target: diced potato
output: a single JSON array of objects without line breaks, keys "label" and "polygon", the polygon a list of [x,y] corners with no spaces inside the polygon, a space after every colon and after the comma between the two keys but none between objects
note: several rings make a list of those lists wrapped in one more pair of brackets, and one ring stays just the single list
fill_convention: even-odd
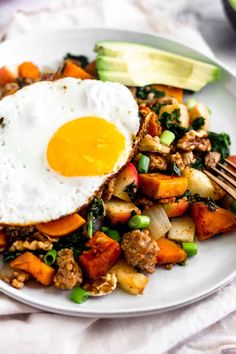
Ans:
[{"label": "diced potato", "polygon": [[217,200],[223,197],[225,194],[224,190],[220,188],[217,184],[212,181],[202,172],[193,168],[188,167],[183,171],[183,175],[187,178],[188,182],[187,183],[187,188],[190,192],[194,194],[196,193],[205,198],[208,197],[212,198],[213,200]]},{"label": "diced potato", "polygon": [[143,294],[145,288],[148,282],[148,278],[143,274],[142,273],[138,273],[133,267],[128,265],[124,260],[119,260],[110,270],[111,273],[115,273],[115,274],[117,278],[117,282],[119,287],[129,293],[134,295]]},{"label": "diced potato", "polygon": [[106,214],[111,223],[112,224],[116,224],[120,223],[123,224],[127,222],[130,218],[132,216],[132,212],[134,212],[137,214],[141,214],[141,212],[132,202],[128,202],[117,199],[113,199],[105,203],[106,209]]},{"label": "diced potato", "polygon": [[207,106],[203,102],[199,102],[192,108],[191,108],[189,112],[190,116],[190,123],[192,123],[195,119],[199,117],[203,117],[205,119],[205,123],[204,126],[200,127],[202,128],[200,129],[209,130],[210,116]]},{"label": "diced potato", "polygon": [[178,217],[171,220],[171,224],[172,226],[168,234],[168,238],[174,241],[181,242],[193,242],[195,234],[195,224],[192,218],[187,216],[185,217]]},{"label": "diced potato", "polygon": [[179,120],[180,121],[182,126],[186,128],[190,127],[189,126],[189,114],[187,108],[184,104],[173,104],[171,105],[166,105],[162,106],[159,113],[159,115],[160,119],[162,115],[165,111],[166,112],[170,114],[177,109],[181,110],[180,111],[180,115]]}]

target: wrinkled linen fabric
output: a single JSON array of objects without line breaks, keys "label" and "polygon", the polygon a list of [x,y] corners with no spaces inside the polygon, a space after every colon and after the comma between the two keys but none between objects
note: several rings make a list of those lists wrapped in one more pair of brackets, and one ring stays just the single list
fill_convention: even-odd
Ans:
[{"label": "wrinkled linen fabric", "polygon": [[[146,317],[119,319],[95,319],[77,318],[47,313],[20,303],[0,294],[0,323],[1,353],[8,354],[40,354],[47,352],[54,354],[108,354],[157,354],[161,353],[176,354],[231,354],[236,353],[236,281],[232,283],[214,294],[194,304],[166,313]],[[177,6],[185,6],[187,0],[174,0],[162,3],[156,0],[67,0],[40,0],[36,1],[16,0],[14,1],[0,1],[0,14],[5,13],[5,18],[0,16],[0,29],[2,38],[13,38],[24,33],[57,28],[69,28],[108,27],[143,31],[164,34],[168,37],[176,39],[208,54],[213,55],[195,27],[194,19],[190,18],[183,22],[177,22],[172,15]],[[21,11],[14,11],[20,7]]]}]

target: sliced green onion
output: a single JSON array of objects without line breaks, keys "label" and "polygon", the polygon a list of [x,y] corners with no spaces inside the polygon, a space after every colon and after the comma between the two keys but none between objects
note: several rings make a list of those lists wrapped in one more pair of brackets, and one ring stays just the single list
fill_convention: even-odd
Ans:
[{"label": "sliced green onion", "polygon": [[144,155],[141,154],[138,161],[138,167],[137,165],[138,172],[143,173],[147,173],[148,171],[149,166],[150,162],[150,158],[148,156]]},{"label": "sliced green onion", "polygon": [[129,219],[128,226],[132,229],[143,229],[148,227],[150,223],[150,219],[149,216],[145,215],[134,215]]},{"label": "sliced green onion", "polygon": [[197,247],[197,243],[193,242],[183,242],[182,245],[184,250],[187,254],[188,257],[196,255],[198,250]]},{"label": "sliced green onion", "polygon": [[235,200],[231,202],[230,207],[231,211],[235,213],[236,213],[236,200]]},{"label": "sliced green onion", "polygon": [[160,142],[165,145],[169,146],[175,139],[175,134],[168,130],[166,130],[161,134],[160,138]]},{"label": "sliced green onion", "polygon": [[110,230],[109,227],[105,226],[102,227],[102,232],[106,233]]},{"label": "sliced green onion", "polygon": [[195,106],[196,106],[198,102],[197,99],[193,98],[189,99],[188,101],[186,101],[185,105],[187,106],[188,110],[190,110]]},{"label": "sliced green onion", "polygon": [[74,288],[70,294],[70,299],[79,304],[81,304],[87,300],[89,296],[89,293],[83,289],[79,287],[75,287],[77,288]]},{"label": "sliced green onion", "polygon": [[88,236],[91,238],[93,234],[93,230],[94,226],[93,217],[92,213],[89,213],[88,215],[87,228]]},{"label": "sliced green onion", "polygon": [[107,233],[108,236],[114,240],[119,241],[121,241],[121,238],[119,232],[116,230],[108,230]]},{"label": "sliced green onion", "polygon": [[57,251],[54,249],[53,249],[49,251],[45,254],[44,258],[44,262],[48,265],[52,265],[56,260],[57,256]]}]

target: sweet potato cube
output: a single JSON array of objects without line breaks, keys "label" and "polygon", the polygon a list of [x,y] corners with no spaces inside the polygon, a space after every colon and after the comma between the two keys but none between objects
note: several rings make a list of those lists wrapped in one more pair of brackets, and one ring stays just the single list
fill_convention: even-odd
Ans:
[{"label": "sweet potato cube", "polygon": [[4,248],[5,247],[7,243],[6,240],[6,236],[4,231],[2,230],[0,230],[0,249]]},{"label": "sweet potato cube", "polygon": [[46,264],[42,261],[36,256],[32,253],[28,252],[25,252],[9,263],[11,267],[25,271],[33,276],[37,280],[42,284],[47,286],[52,284],[53,282],[53,278],[55,271],[53,268]]},{"label": "sweet potato cube", "polygon": [[119,243],[114,240],[110,238],[105,234],[99,231],[88,241],[87,246],[91,248],[83,252],[79,257],[79,263],[84,271],[88,277],[92,279],[96,279],[106,274],[113,265],[117,262],[119,258],[121,253],[121,249]]},{"label": "sweet potato cube", "polygon": [[17,74],[17,70],[15,66],[4,66],[0,68],[0,86],[3,86],[8,83],[15,82],[16,80]]},{"label": "sweet potato cube", "polygon": [[28,78],[29,79],[36,80],[34,79],[39,79],[41,75],[39,70],[37,66],[33,63],[31,62],[24,62],[20,64],[18,70],[19,76],[24,79]]},{"label": "sweet potato cube", "polygon": [[159,251],[157,253],[157,264],[165,264],[176,263],[180,263],[186,260],[187,256],[186,252],[181,248],[174,242],[163,237],[156,240],[156,241],[159,247]]},{"label": "sweet potato cube", "polygon": [[187,177],[171,176],[165,175],[157,173],[153,173],[151,174],[140,174],[139,179],[140,189],[143,194],[155,199],[175,197],[183,195],[187,188]]},{"label": "sweet potato cube", "polygon": [[76,213],[69,215],[57,220],[52,221],[45,223],[39,224],[36,226],[38,230],[52,237],[59,237],[67,235],[69,233],[74,231],[84,225],[86,221],[79,215],[79,214]]},{"label": "sweet potato cube", "polygon": [[199,240],[204,240],[221,233],[225,233],[236,229],[236,217],[233,213],[228,210],[222,208],[218,208],[214,211],[211,211],[203,202],[199,202],[192,205],[192,215],[196,225],[196,233]]},{"label": "sweet potato cube", "polygon": [[72,62],[73,61],[67,60],[62,70],[62,77],[70,77],[77,78],[82,80],[86,79],[90,79],[93,77],[83,69]]}]

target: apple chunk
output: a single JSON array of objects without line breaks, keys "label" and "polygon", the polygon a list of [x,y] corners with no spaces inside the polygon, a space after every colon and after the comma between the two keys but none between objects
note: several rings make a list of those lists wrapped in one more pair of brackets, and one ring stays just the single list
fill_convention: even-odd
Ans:
[{"label": "apple chunk", "polygon": [[113,193],[114,196],[125,201],[131,201],[132,195],[135,196],[138,186],[138,173],[135,166],[131,163],[129,162],[121,172],[117,175],[116,180],[115,187]]},{"label": "apple chunk", "polygon": [[106,214],[112,225],[113,224],[117,224],[119,223],[123,224],[127,222],[128,222],[134,211],[137,214],[141,214],[141,211],[131,202],[122,201],[117,199],[113,199],[111,200],[105,204],[106,208]]}]

